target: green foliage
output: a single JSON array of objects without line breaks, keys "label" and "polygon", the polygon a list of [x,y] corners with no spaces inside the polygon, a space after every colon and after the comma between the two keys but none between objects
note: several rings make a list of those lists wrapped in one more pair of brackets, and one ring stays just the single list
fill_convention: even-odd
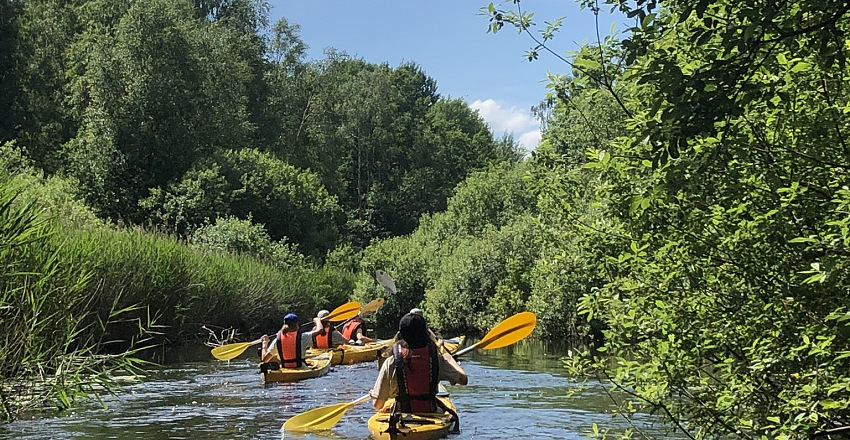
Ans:
[{"label": "green foliage", "polygon": [[[68,261],[63,258],[65,244],[58,234],[58,223],[32,200],[19,199],[22,189],[20,181],[14,182],[4,175],[0,180],[0,281],[0,320],[4,325],[3,336],[0,340],[0,406],[3,420],[12,420],[20,411],[48,404],[65,409],[78,400],[115,387],[111,373],[133,373],[136,362],[130,350],[116,356],[102,356],[98,354],[111,342],[105,331],[116,319],[124,319],[132,307],[121,310],[111,306],[105,309],[103,319],[96,319],[89,306],[91,298],[85,288],[91,281],[91,274],[80,261]],[[138,337],[142,323],[138,322],[130,337]]]},{"label": "green foliage", "polygon": [[434,287],[427,292],[424,308],[430,324],[447,334],[461,334],[489,329],[501,319],[523,310],[530,291],[527,274],[535,259],[538,250],[534,240],[535,231],[534,224],[529,218],[518,217],[510,226],[484,233],[477,237],[468,237],[455,242],[450,254],[432,263],[435,267]]},{"label": "green foliage", "polygon": [[189,232],[220,217],[233,216],[242,219],[251,219],[263,225],[273,241],[287,239],[310,255],[323,256],[337,241],[336,220],[339,209],[335,199],[327,192],[314,174],[296,168],[255,149],[227,150],[199,161],[178,183],[171,184],[167,191],[153,190],[150,197],[141,202],[142,207],[149,209],[162,226],[182,233]]},{"label": "green foliage", "polygon": [[79,178],[89,196],[88,200],[106,215],[127,217],[139,221],[139,212],[125,209],[128,200],[132,206],[151,188],[163,185],[185,173],[195,161],[221,148],[244,146],[252,129],[246,118],[246,84],[250,78],[249,63],[234,44],[237,40],[228,27],[205,25],[194,18],[191,4],[187,1],[175,2],[147,0],[133,3],[124,14],[106,23],[89,22],[70,52],[77,74],[70,99],[81,121],[79,133],[65,148],[69,162],[68,173]]},{"label": "green foliage", "polygon": [[474,235],[486,229],[488,225],[498,229],[509,224],[515,216],[529,212],[536,202],[536,198],[524,178],[527,169],[525,165],[504,164],[497,167],[492,167],[485,171],[473,173],[455,188],[447,209],[447,217],[452,219],[456,228],[466,234]]},{"label": "green foliage", "polygon": [[[398,329],[399,319],[413,308],[420,306],[425,296],[425,292],[432,282],[426,274],[429,262],[429,256],[434,257],[427,252],[435,249],[428,248],[414,234],[413,236],[392,238],[376,242],[365,250],[361,264],[364,274],[360,277],[361,281],[357,285],[353,298],[365,304],[377,297],[385,298],[385,304],[373,317],[379,336],[391,337]],[[397,293],[393,295],[376,283],[374,276],[378,269],[384,270],[396,281]]]},{"label": "green foliage", "polygon": [[[544,236],[550,263],[537,269],[581,268],[581,260],[597,261],[583,269],[587,276],[561,276],[553,286],[568,296],[579,294],[579,313],[605,338],[592,340],[595,351],[574,359],[581,372],[597,374],[630,395],[620,403],[627,416],[638,407],[661,412],[678,429],[695,438],[810,438],[832,428],[846,429],[848,417],[846,323],[847,188],[847,92],[842,80],[847,77],[845,33],[849,8],[819,1],[737,3],[724,1],[666,2],[659,8],[650,0],[634,2],[606,1],[638,20],[619,49],[613,52],[601,44],[594,48],[625,64],[610,81],[598,81],[629,118],[610,136],[588,144],[565,128],[570,106],[581,110],[589,92],[565,87],[557,102],[544,147],[555,149],[536,158],[551,172],[540,173],[539,209],[547,224],[557,225],[560,217],[578,228],[554,228]],[[491,8],[493,24],[509,23],[529,32],[534,25],[523,11],[498,17],[499,9]],[[571,65],[575,78],[603,73],[607,56],[595,64],[578,56]],[[562,157],[563,136],[585,145],[586,158]],[[595,121],[580,127],[596,130]],[[585,116],[595,114],[588,108],[579,111]]]},{"label": "green foliage", "polygon": [[216,219],[215,224],[203,226],[194,232],[189,240],[194,246],[207,251],[251,255],[265,262],[281,269],[295,269],[306,265],[305,259],[297,250],[297,246],[290,245],[284,242],[273,242],[262,225],[252,223],[250,216],[245,221],[233,217]]},{"label": "green foliage", "polygon": [[[527,205],[532,199],[524,180],[525,170],[523,165],[505,165],[474,173],[459,187],[451,198],[446,212],[423,217],[418,228],[410,235],[376,242],[365,250],[361,266],[367,274],[374,274],[375,269],[384,269],[395,279],[399,291],[397,295],[386,295],[387,302],[376,318],[378,330],[390,335],[397,327],[398,319],[414,307],[422,307],[431,326],[447,335],[486,330],[498,320],[524,308],[530,289],[526,273],[533,264],[538,250],[535,237],[536,231]],[[374,299],[374,281],[359,286],[355,297],[366,301]]]},{"label": "green foliage", "polygon": [[[16,98],[19,92],[19,82],[18,73],[15,69],[5,68],[0,74],[0,142],[11,140],[15,137],[15,127],[18,121],[18,115],[15,106]],[[17,20],[20,13],[20,5],[10,0],[0,0],[0,65],[11,66],[16,62],[17,54]]]}]

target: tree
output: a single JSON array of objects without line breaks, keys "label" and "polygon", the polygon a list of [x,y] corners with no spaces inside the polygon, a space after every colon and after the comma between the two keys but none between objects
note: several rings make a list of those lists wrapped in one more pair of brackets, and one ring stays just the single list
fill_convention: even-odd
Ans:
[{"label": "tree", "polygon": [[7,66],[0,74],[0,142],[11,140],[15,137],[15,128],[18,116],[15,108],[19,85],[16,52],[17,54],[18,37],[17,20],[20,14],[19,4],[10,0],[0,0],[0,65]]},{"label": "tree", "polygon": [[[848,168],[846,91],[840,78],[847,77],[845,34],[848,30],[850,5],[816,1],[738,3],[721,0],[696,2],[666,1],[660,9],[650,0],[633,3],[607,1],[638,20],[621,46],[626,69],[620,77],[603,83],[627,115],[630,134],[593,150],[583,168],[599,172],[595,203],[612,219],[622,223],[622,241],[608,265],[600,268],[605,280],[579,300],[583,314],[605,321],[604,342],[595,343],[609,358],[582,357],[577,363],[604,377],[629,396],[622,408],[648,407],[665,414],[674,427],[694,438],[807,438],[848,430],[847,306],[845,300],[848,245],[847,194]],[[491,7],[495,26],[507,19],[524,31],[532,29],[531,16],[521,11],[504,15]],[[546,45],[551,41],[552,25],[541,36]]]},{"label": "tree", "polygon": [[263,225],[272,241],[287,240],[309,255],[321,257],[336,244],[339,209],[335,198],[326,191],[317,177],[308,171],[300,170],[269,155],[253,149],[227,150],[208,158],[201,159],[180,181],[169,185],[167,189],[155,189],[150,196],[142,201],[142,205],[160,225],[184,234],[192,234],[194,230],[219,218],[231,216]]},{"label": "tree", "polygon": [[[146,0],[134,3],[115,25],[113,38],[100,26],[93,24],[88,28],[80,64],[81,76],[72,98],[82,119],[81,131],[64,147],[69,163],[67,172],[78,177],[89,191],[89,199],[104,215],[140,221],[139,212],[132,208],[148,189],[164,185],[185,173],[195,161],[220,149],[245,146],[253,129],[247,118],[246,101],[246,85],[251,78],[248,62],[242,57],[228,28],[202,24],[195,17],[190,3]],[[103,198],[101,192],[121,196]]]}]

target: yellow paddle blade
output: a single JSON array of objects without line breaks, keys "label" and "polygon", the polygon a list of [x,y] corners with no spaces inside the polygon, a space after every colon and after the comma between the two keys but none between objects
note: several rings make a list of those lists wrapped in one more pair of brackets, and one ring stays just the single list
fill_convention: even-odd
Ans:
[{"label": "yellow paddle blade", "polygon": [[347,410],[356,405],[370,399],[369,394],[354,401],[321,407],[310,410],[292,417],[283,424],[281,430],[296,431],[303,431],[326,430],[331,428],[340,420]]},{"label": "yellow paddle blade", "polygon": [[478,348],[487,349],[492,349],[504,347],[515,343],[531,334],[536,325],[536,315],[530,312],[521,312],[506,319],[497,325],[479,342],[475,344]]},{"label": "yellow paddle blade", "polygon": [[360,312],[361,306],[360,302],[352,301],[354,302],[349,302],[342,305],[333,310],[328,316],[322,319],[332,322],[341,321],[350,319],[356,316]]},{"label": "yellow paddle blade", "polygon": [[374,300],[370,302],[360,310],[360,316],[366,316],[375,313],[385,302],[384,298],[379,297]]},{"label": "yellow paddle blade", "polygon": [[492,349],[504,347],[513,344],[526,337],[531,333],[536,325],[536,316],[530,312],[521,312],[506,319],[494,327],[481,341],[459,351],[452,355],[455,359],[467,353],[479,348],[488,349]]},{"label": "yellow paddle blade", "polygon": [[222,360],[230,360],[239,356],[249,347],[261,342],[263,340],[259,339],[252,342],[247,342],[228,344],[213,348],[210,353],[217,359]]}]

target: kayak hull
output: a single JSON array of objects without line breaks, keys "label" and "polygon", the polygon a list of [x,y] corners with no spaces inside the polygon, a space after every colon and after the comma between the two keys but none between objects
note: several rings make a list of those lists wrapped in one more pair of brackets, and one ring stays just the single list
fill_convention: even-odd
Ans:
[{"label": "kayak hull", "polygon": [[[371,439],[378,440],[395,440],[399,439],[410,440],[435,440],[445,437],[449,434],[452,424],[450,415],[446,413],[430,413],[414,414],[402,413],[400,422],[397,427],[399,433],[394,435],[388,432],[390,413],[380,412],[370,417],[367,423]],[[448,407],[455,411],[453,403],[448,396],[437,397]],[[388,402],[392,404],[392,399]]]},{"label": "kayak hull", "polygon": [[381,357],[382,353],[389,346],[390,340],[377,342],[368,343],[363,346],[345,345],[330,350],[324,349],[308,349],[307,356],[315,356],[330,351],[332,355],[331,361],[332,365],[350,365],[358,363],[375,361]]},{"label": "kayak hull", "polygon": [[282,368],[278,370],[271,370],[261,373],[264,383],[291,382],[295,382],[307,379],[320,377],[325,375],[329,372],[331,365],[331,357],[327,355],[306,360],[308,367],[304,368]]}]

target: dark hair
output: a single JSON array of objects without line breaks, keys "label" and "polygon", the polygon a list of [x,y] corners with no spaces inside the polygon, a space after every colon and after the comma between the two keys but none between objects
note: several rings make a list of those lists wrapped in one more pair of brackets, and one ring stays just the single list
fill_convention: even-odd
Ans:
[{"label": "dark hair", "polygon": [[430,340],[425,319],[421,315],[413,314],[407,314],[400,320],[399,327],[399,333],[401,337],[411,349],[415,349],[425,347]]}]

